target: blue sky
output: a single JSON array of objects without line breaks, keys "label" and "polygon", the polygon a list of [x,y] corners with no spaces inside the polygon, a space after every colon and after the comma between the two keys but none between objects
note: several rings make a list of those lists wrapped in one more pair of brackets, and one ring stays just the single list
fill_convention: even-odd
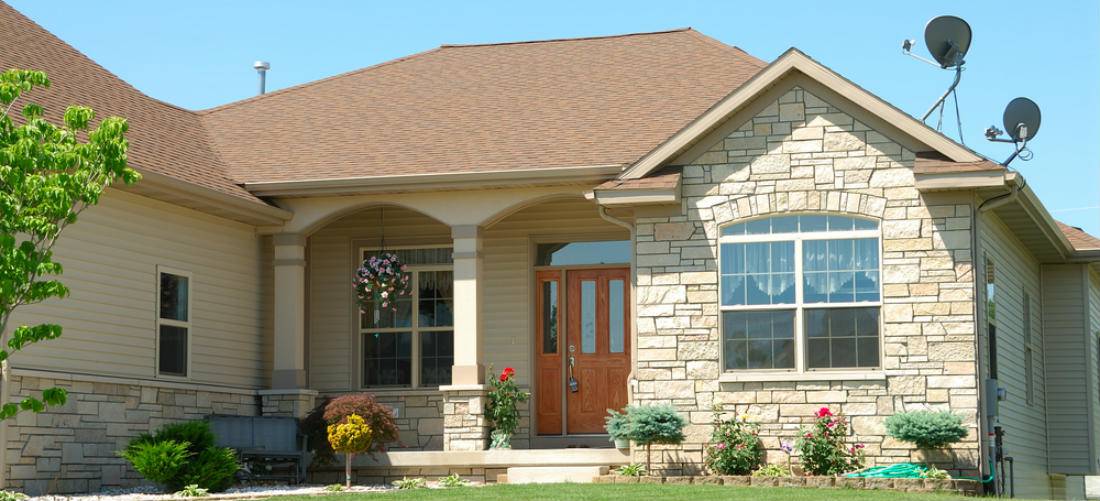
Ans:
[{"label": "blue sky", "polygon": [[[455,2],[271,1],[218,1],[158,2],[123,0],[99,2],[8,0],[13,6],[149,95],[187,108],[200,109],[251,96],[255,92],[256,76],[250,65],[256,59],[270,60],[269,90],[294,85],[450,43],[493,42],[627,33],[690,26],[769,62],[792,45],[913,115],[921,115],[947,87],[953,75],[901,55],[900,42],[905,38],[919,39],[915,52],[925,56],[922,33],[926,20],[945,13],[967,18],[975,34],[959,93],[966,144],[995,160],[1004,160],[1011,152],[1009,145],[985,142],[981,133],[991,124],[1000,125],[1004,105],[1016,96],[1029,96],[1044,110],[1041,131],[1031,145],[1036,157],[1030,162],[1015,161],[1011,166],[1021,171],[1055,217],[1100,236],[1100,2],[1089,0],[1057,2],[989,1],[831,2],[809,1],[759,2],[617,2],[561,1],[534,3],[510,1]],[[957,138],[953,120],[945,121],[945,131]]]}]

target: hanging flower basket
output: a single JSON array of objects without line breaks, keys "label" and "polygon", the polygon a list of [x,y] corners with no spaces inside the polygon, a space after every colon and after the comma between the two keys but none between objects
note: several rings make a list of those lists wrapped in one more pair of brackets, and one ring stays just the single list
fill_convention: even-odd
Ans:
[{"label": "hanging flower basket", "polygon": [[410,294],[409,274],[407,270],[407,265],[403,264],[396,254],[384,251],[365,260],[357,271],[354,284],[360,309],[366,310],[369,304],[373,303],[383,309],[391,309],[396,311],[396,298]]}]

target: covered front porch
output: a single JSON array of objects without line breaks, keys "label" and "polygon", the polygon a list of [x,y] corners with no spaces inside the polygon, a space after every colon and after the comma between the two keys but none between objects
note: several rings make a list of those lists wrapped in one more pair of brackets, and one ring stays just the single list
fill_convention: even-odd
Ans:
[{"label": "covered front porch", "polygon": [[[515,449],[610,448],[602,427],[605,409],[624,406],[629,398],[629,375],[632,368],[632,237],[629,224],[584,197],[584,186],[290,199],[283,201],[296,217],[271,237],[273,325],[271,389],[264,391],[264,413],[304,415],[325,397],[367,391],[393,409],[402,435],[386,461],[434,464],[430,451],[465,452],[486,450],[489,428],[484,414],[487,371],[514,367],[518,384],[533,396],[521,409],[522,419],[512,444]],[[354,271],[364,259],[384,249],[398,254],[409,266],[412,294],[395,302],[396,311],[369,306],[364,313],[357,302],[352,285]],[[578,383],[578,391],[570,391],[570,378]]]}]

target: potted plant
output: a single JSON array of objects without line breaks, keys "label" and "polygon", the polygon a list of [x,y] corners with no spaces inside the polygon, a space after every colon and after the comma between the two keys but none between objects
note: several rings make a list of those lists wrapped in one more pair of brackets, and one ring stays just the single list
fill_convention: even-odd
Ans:
[{"label": "potted plant", "polygon": [[609,409],[608,415],[605,419],[605,428],[612,443],[619,449],[629,449],[630,443],[631,423],[628,414],[621,412]]},{"label": "potted plant", "polygon": [[656,444],[680,444],[685,438],[683,430],[686,425],[684,418],[677,412],[673,406],[667,405],[637,406],[628,406],[626,411],[631,424],[630,439],[646,448],[646,471],[651,472],[651,445]]},{"label": "potted plant", "polygon": [[514,380],[515,370],[507,366],[498,377],[493,377],[491,368],[489,369],[490,375],[488,379],[492,388],[488,395],[489,399],[486,411],[492,430],[490,436],[490,448],[511,448],[510,441],[519,424],[519,411],[516,404],[529,400],[530,394],[519,390],[518,386]]}]

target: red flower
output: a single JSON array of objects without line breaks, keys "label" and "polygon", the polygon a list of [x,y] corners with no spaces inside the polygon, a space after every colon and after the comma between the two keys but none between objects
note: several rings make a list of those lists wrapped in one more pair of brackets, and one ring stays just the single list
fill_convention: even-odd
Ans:
[{"label": "red flower", "polygon": [[500,376],[500,381],[502,382],[506,381],[511,378],[515,374],[515,370],[510,367],[506,367],[502,372]]},{"label": "red flower", "polygon": [[816,417],[820,418],[833,415],[831,411],[826,407],[823,407],[819,409],[820,410],[816,413]]}]

